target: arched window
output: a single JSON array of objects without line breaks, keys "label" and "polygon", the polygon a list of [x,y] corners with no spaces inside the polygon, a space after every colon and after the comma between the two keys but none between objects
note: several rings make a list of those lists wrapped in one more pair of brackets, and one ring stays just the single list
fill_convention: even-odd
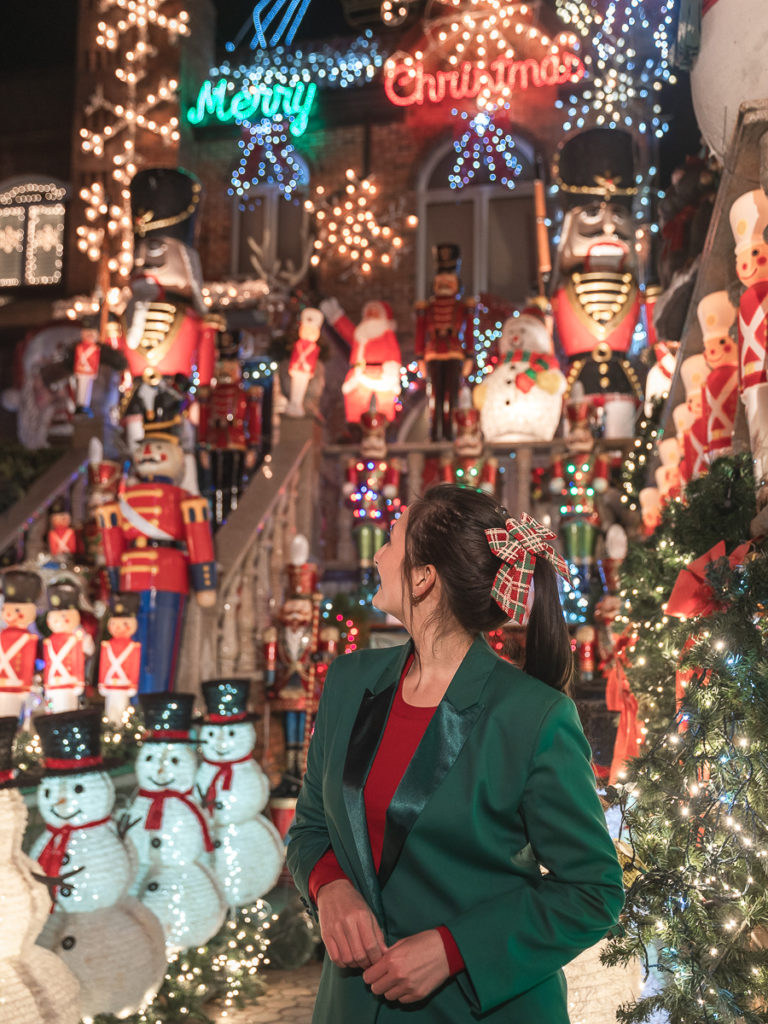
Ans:
[{"label": "arched window", "polygon": [[309,217],[303,205],[308,195],[309,173],[306,162],[295,152],[293,156],[301,170],[297,186],[289,198],[285,198],[276,184],[259,185],[249,190],[247,199],[236,199],[235,231],[233,241],[233,271],[235,275],[259,276],[263,269],[269,277],[297,271],[306,261],[308,251]]},{"label": "arched window", "polygon": [[0,183],[0,288],[14,288],[22,286],[45,286],[58,284],[62,278],[66,205],[69,195],[68,188],[60,182],[44,178],[16,178]]},{"label": "arched window", "polygon": [[434,273],[432,248],[436,243],[449,242],[460,245],[462,255],[461,278],[465,295],[489,292],[512,302],[523,302],[535,289],[537,275],[533,183],[535,176],[535,155],[531,144],[518,137],[508,137],[509,146],[520,165],[513,190],[493,179],[492,170],[484,162],[473,168],[472,179],[459,190],[450,186],[458,155],[452,140],[443,143],[435,150],[422,169],[417,186],[419,229],[417,244],[417,291],[420,298],[427,298]]}]

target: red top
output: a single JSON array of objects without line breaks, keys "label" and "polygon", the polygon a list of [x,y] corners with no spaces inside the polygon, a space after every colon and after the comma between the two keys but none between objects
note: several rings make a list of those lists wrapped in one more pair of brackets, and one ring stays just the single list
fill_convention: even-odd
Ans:
[{"label": "red top", "polygon": [[[413,660],[412,655],[407,661],[396,692],[389,717],[364,788],[364,798],[369,837],[374,864],[377,872],[381,862],[387,811],[399,783],[437,707],[418,707],[406,703],[402,696],[402,684]],[[315,865],[308,880],[311,899],[316,903],[319,889],[330,882],[346,877],[333,851],[329,850]],[[464,968],[463,958],[448,928],[440,925],[438,930],[444,945],[451,974],[455,974]]]}]

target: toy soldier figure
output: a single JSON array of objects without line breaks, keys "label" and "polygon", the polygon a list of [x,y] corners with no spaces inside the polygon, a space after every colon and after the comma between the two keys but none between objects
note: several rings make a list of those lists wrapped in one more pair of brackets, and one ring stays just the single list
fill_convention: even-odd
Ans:
[{"label": "toy soldier figure", "polygon": [[453,439],[452,413],[457,406],[462,379],[470,373],[474,360],[473,321],[475,298],[462,299],[459,275],[460,263],[460,251],[458,245],[446,243],[437,245],[434,250],[436,272],[432,287],[432,298],[415,306],[417,317],[414,350],[426,378],[431,440]]},{"label": "toy soldier figure", "polygon": [[101,642],[100,649],[98,691],[105,699],[105,716],[115,725],[121,724],[123,714],[130,700],[138,691],[140,671],[141,645],[132,638],[138,629],[139,593],[118,593],[111,595],[110,614],[106,626],[110,639]]},{"label": "toy soldier figure", "polygon": [[199,395],[200,417],[198,429],[201,467],[211,476],[213,497],[214,521],[219,526],[227,519],[230,511],[236,509],[244,473],[252,471],[257,462],[261,437],[261,388],[245,388],[243,383],[237,345],[230,336],[223,336],[216,365],[215,380],[210,389],[201,387]]},{"label": "toy soldier figure", "polygon": [[77,585],[69,581],[52,583],[48,588],[49,610],[46,617],[46,623],[52,634],[43,641],[44,667],[43,681],[46,698],[53,713],[78,710],[80,696],[85,690],[85,647],[79,607],[80,594]]},{"label": "toy soldier figure", "polygon": [[289,417],[302,418],[306,412],[304,403],[308,386],[316,371],[319,355],[319,340],[324,320],[322,312],[318,309],[310,307],[301,311],[297,339],[292,347],[288,371],[290,382],[288,404],[285,411]]},{"label": "toy soldier figure", "polygon": [[733,432],[738,403],[738,346],[734,336],[737,311],[731,304],[726,291],[717,291],[704,296],[698,304],[697,314],[702,331],[704,354],[709,370],[702,392],[702,411],[707,427],[707,457],[710,464],[718,457],[733,454]]},{"label": "toy soldier figure", "polygon": [[0,615],[5,626],[0,633],[0,717],[20,715],[33,681],[38,641],[38,634],[29,631],[29,626],[35,621],[37,605],[42,589],[41,580],[37,573],[19,570],[8,570],[1,576],[4,601]]},{"label": "toy soldier figure", "polygon": [[127,487],[117,502],[103,506],[96,512],[102,531],[105,559],[113,589],[140,595],[138,640],[142,648],[140,692],[163,692],[173,689],[185,605],[190,583],[200,606],[213,606],[216,594],[216,571],[208,503],[205,498],[190,494],[179,485],[184,473],[184,455],[179,441],[180,414],[172,418],[144,423],[144,439],[134,457],[135,472],[140,482]]},{"label": "toy soldier figure", "polygon": [[354,520],[353,535],[357,549],[362,587],[367,586],[373,575],[373,556],[386,540],[391,523],[399,507],[400,464],[398,459],[387,459],[386,432],[388,421],[386,416],[378,411],[374,397],[367,412],[362,415],[360,422],[363,433],[359,456],[348,460],[346,468],[346,480],[342,489],[346,502],[352,509]]},{"label": "toy soldier figure", "polygon": [[48,550],[53,558],[65,564],[72,562],[77,551],[78,543],[76,531],[71,524],[71,516],[63,498],[58,498],[50,505],[48,520],[49,527],[47,535]]},{"label": "toy soldier figure", "polygon": [[285,747],[285,767],[281,781],[271,795],[275,797],[296,797],[300,788],[304,770],[303,758],[306,754],[306,743],[327,667],[337,651],[338,631],[332,627],[320,628],[320,595],[316,592],[317,566],[308,562],[308,543],[302,535],[297,535],[291,543],[291,562],[286,568],[288,579],[288,594],[278,616],[279,627],[269,627],[264,634],[267,695],[272,710],[282,712]]},{"label": "toy soldier figure", "polygon": [[573,204],[565,216],[557,258],[558,273],[552,300],[558,338],[569,363],[567,400],[575,383],[580,382],[584,395],[627,394],[639,403],[644,395],[628,356],[640,312],[641,298],[638,286],[635,246],[636,231],[630,206],[635,190],[631,138],[625,133],[595,128],[568,139],[560,154],[558,180],[561,194]]},{"label": "toy soldier figure", "polygon": [[491,494],[495,493],[498,469],[498,461],[485,450],[484,441],[480,425],[480,412],[465,401],[463,397],[466,393],[471,401],[468,390],[462,393],[461,406],[454,411],[455,435],[453,443],[453,457],[442,462],[441,475],[443,481],[478,490]]}]

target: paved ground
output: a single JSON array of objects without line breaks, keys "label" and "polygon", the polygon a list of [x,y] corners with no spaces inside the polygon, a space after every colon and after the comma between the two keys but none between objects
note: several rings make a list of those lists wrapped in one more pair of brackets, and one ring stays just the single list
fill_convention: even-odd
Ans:
[{"label": "paved ground", "polygon": [[263,976],[268,988],[267,992],[250,1007],[215,1016],[209,1008],[208,1013],[220,1024],[310,1024],[321,967],[320,961],[312,961],[303,967],[291,971],[264,969]]}]

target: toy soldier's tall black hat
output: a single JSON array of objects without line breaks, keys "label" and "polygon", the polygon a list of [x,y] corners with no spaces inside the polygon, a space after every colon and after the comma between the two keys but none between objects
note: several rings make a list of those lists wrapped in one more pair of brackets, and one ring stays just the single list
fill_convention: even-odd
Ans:
[{"label": "toy soldier's tall black hat", "polygon": [[218,358],[231,360],[239,358],[239,344],[232,332],[227,332],[220,335],[218,340],[217,351]]},{"label": "toy soldier's tall black hat", "polygon": [[454,243],[439,243],[433,246],[433,260],[436,274],[445,273],[453,273],[458,276],[460,273],[461,261],[461,251],[459,246]]},{"label": "toy soldier's tall black hat", "polygon": [[110,617],[137,617],[140,605],[140,594],[129,592],[113,592],[110,596]]},{"label": "toy soldier's tall black hat", "polygon": [[40,597],[42,590],[42,582],[40,577],[37,573],[16,569],[6,571],[0,578],[0,585],[7,603],[36,603]]},{"label": "toy soldier's tall black hat", "polygon": [[193,246],[195,230],[195,220],[202,194],[202,186],[195,176],[180,168],[153,168],[140,170],[130,183],[131,205],[134,234],[140,238],[155,234],[176,238],[189,246]]},{"label": "toy soldier's tall black hat", "polygon": [[18,724],[18,716],[5,716],[0,718],[0,789],[9,788],[17,784],[14,777],[13,746]]},{"label": "toy soldier's tall black hat", "polygon": [[86,709],[39,716],[33,720],[43,747],[45,773],[51,775],[94,771],[103,769],[101,750],[101,715],[97,710]]},{"label": "toy soldier's tall black hat", "polygon": [[248,721],[258,719],[260,715],[246,711],[250,687],[250,679],[244,678],[223,678],[204,681],[201,688],[207,711],[204,721],[213,724]]},{"label": "toy soldier's tall black hat", "polygon": [[48,509],[48,514],[68,514],[70,511],[64,497],[58,496],[51,504]]},{"label": "toy soldier's tall black hat", "polygon": [[635,176],[634,140],[630,133],[619,129],[593,128],[572,136],[563,145],[555,161],[554,178],[560,190],[560,198],[567,206],[588,205],[590,201],[605,200],[629,206],[636,191]]},{"label": "toy soldier's tall black hat", "polygon": [[146,439],[157,438],[169,439],[177,443],[181,443],[182,415],[182,405],[183,399],[177,392],[160,388],[157,392],[153,408],[142,409],[143,419],[144,435]]},{"label": "toy soldier's tall black hat", "polygon": [[47,589],[48,601],[51,611],[57,611],[75,609],[79,610],[80,606],[80,590],[76,584],[68,580],[61,580],[50,584]]},{"label": "toy soldier's tall black hat", "polygon": [[190,735],[195,697],[191,693],[153,693],[139,695],[139,701],[148,733],[144,738],[144,742],[196,742]]}]

